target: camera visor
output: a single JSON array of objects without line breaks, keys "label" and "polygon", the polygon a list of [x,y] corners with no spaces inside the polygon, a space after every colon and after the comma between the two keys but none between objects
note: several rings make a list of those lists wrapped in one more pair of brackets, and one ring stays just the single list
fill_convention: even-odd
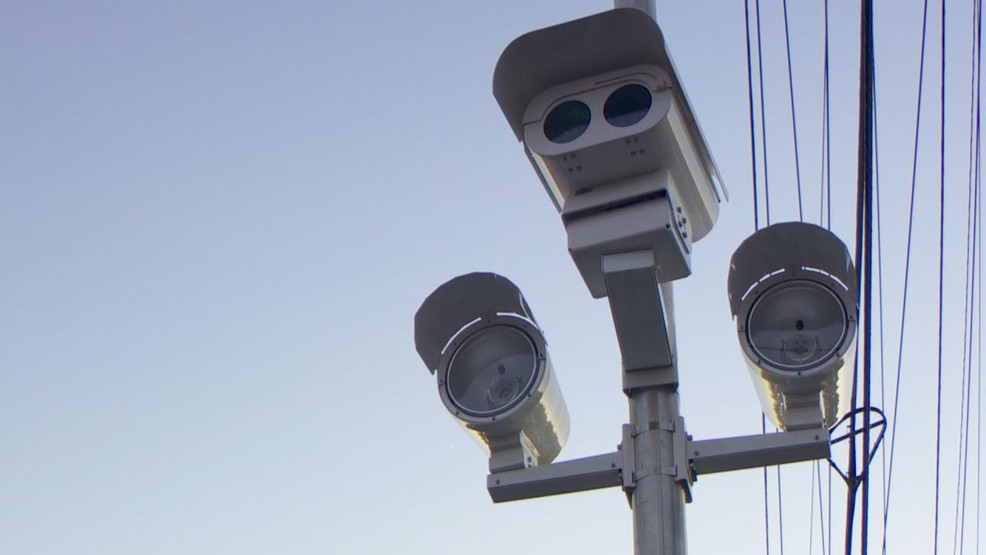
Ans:
[{"label": "camera visor", "polygon": [[838,297],[829,289],[817,283],[809,281],[795,281],[777,285],[764,292],[753,304],[747,322],[747,338],[754,352],[764,361],[777,368],[792,371],[808,370],[829,361],[842,345],[848,330],[846,311]]},{"label": "camera visor", "polygon": [[543,125],[544,134],[550,141],[561,144],[571,142],[583,134],[588,127],[591,119],[591,113],[589,107],[583,102],[571,100],[557,105],[548,113]]},{"label": "camera visor", "polygon": [[517,404],[527,393],[534,381],[538,363],[538,358],[534,345],[528,336],[516,328],[500,325],[484,329],[471,336],[454,354],[449,365],[446,385],[450,400],[465,413],[479,416],[501,413]]},{"label": "camera visor", "polygon": [[651,108],[652,104],[652,96],[650,90],[639,84],[629,84],[616,89],[607,99],[604,105],[604,118],[611,124],[617,127],[626,127],[636,124],[644,118]]}]

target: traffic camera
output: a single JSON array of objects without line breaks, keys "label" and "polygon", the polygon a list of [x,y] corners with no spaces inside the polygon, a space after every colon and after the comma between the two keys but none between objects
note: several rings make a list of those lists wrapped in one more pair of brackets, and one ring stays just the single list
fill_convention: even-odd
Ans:
[{"label": "traffic camera", "polygon": [[730,308],[736,323],[739,340],[764,413],[779,429],[790,430],[833,425],[849,408],[851,393],[851,361],[855,353],[858,306],[857,278],[848,250],[835,235],[821,227],[806,223],[793,222],[776,224],[760,230],[745,240],[731,257],[728,284]]},{"label": "traffic camera", "polygon": [[567,439],[569,428],[569,416],[547,351],[545,338],[520,290],[508,279],[493,273],[471,273],[447,281],[427,297],[414,317],[416,350],[432,374],[436,376],[439,395],[446,408],[459,423],[476,438],[489,455],[491,473],[547,464],[558,456]]},{"label": "traffic camera", "polygon": [[660,28],[648,14],[636,9],[617,9],[524,34],[503,51],[494,71],[493,93],[563,221],[569,238],[569,249],[593,297],[607,296],[601,262],[602,255],[651,249],[657,262],[658,280],[665,282],[689,276],[691,244],[707,235],[716,221],[720,202],[726,197],[719,174],[664,43]]}]

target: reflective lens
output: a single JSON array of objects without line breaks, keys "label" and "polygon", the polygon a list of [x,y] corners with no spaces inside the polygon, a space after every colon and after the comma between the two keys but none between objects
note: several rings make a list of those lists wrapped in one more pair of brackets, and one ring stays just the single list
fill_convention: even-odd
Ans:
[{"label": "reflective lens", "polygon": [[476,415],[481,415],[502,412],[511,407],[524,396],[534,380],[538,359],[534,346],[528,336],[515,328],[507,326],[494,326],[476,333],[465,342],[454,355],[450,364],[446,386],[451,400],[464,411]]},{"label": "reflective lens", "polygon": [[590,123],[591,115],[589,107],[582,102],[573,100],[564,102],[556,106],[548,113],[543,125],[544,134],[550,141],[561,144],[570,142],[576,139],[584,133]]},{"label": "reflective lens", "polygon": [[604,105],[604,117],[611,124],[618,127],[628,127],[642,120],[650,110],[652,103],[652,97],[650,91],[644,86],[637,84],[629,84],[616,89],[607,99]]},{"label": "reflective lens", "polygon": [[753,349],[759,357],[771,365],[782,369],[795,371],[810,369],[828,361],[843,343],[848,328],[845,309],[836,295],[824,286],[810,281],[795,281],[778,285],[768,290],[757,299],[751,309],[747,324],[747,337]]}]

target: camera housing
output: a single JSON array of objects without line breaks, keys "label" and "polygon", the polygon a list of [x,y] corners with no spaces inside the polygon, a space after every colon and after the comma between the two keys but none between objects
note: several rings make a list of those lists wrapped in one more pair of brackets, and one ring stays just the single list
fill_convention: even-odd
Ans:
[{"label": "camera housing", "polygon": [[569,417],[553,367],[548,356],[546,341],[519,289],[506,278],[492,273],[472,273],[455,278],[439,287],[425,299],[415,316],[415,337],[416,349],[431,373],[436,376],[439,396],[449,413],[473,436],[489,455],[491,472],[548,464],[558,456],[567,439],[570,424]]},{"label": "camera housing", "polygon": [[[599,256],[635,250],[653,250],[660,267],[657,275],[662,283],[690,275],[690,244],[708,234],[717,220],[719,205],[727,197],[717,169],[655,21],[640,9],[620,8],[528,33],[514,40],[502,53],[494,71],[493,94],[565,224],[573,257],[593,297],[606,297]],[[592,230],[605,230],[587,246],[580,218],[592,218]]]},{"label": "camera housing", "polygon": [[801,222],[790,222],[773,225],[760,230],[742,242],[731,258],[728,285],[730,308],[736,322],[739,341],[764,413],[778,429],[790,430],[833,425],[849,408],[851,393],[850,361],[854,355],[858,316],[858,297],[856,273],[847,248],[835,235],[821,227]]}]

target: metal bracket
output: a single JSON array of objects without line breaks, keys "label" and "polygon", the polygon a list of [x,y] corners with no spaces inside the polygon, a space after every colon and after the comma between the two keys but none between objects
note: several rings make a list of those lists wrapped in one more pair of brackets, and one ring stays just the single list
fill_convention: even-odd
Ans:
[{"label": "metal bracket", "polygon": [[649,423],[645,429],[635,430],[628,424],[622,425],[622,441],[616,452],[546,465],[491,472],[487,478],[487,490],[495,503],[619,486],[625,492],[629,501],[641,476],[636,476],[635,434],[655,430],[661,430],[672,433],[672,464],[660,467],[659,471],[674,478],[682,487],[687,503],[693,500],[691,488],[698,475],[826,458],[830,455],[829,433],[827,429],[801,430],[772,434],[694,441],[686,433],[683,417],[678,417],[671,421]]},{"label": "metal bracket", "polygon": [[487,478],[487,488],[491,498],[495,503],[576,492],[623,485],[622,471],[623,455],[618,451],[612,453],[568,461],[558,462],[547,465],[490,473]]},{"label": "metal bracket", "polygon": [[829,431],[823,427],[818,429],[800,430],[762,435],[757,435],[688,442],[688,453],[693,471],[698,475],[702,474],[776,465],[809,460],[828,458],[830,454]]},{"label": "metal bracket", "polygon": [[689,458],[688,443],[690,439],[685,430],[684,418],[680,416],[675,419],[675,428],[673,432],[673,443],[672,450],[674,462],[674,478],[681,486],[684,492],[686,503],[691,503],[693,499],[691,489],[694,479],[694,474],[691,467]]},{"label": "metal bracket", "polygon": [[678,375],[675,363],[675,339],[673,321],[668,315],[672,310],[671,283],[659,283],[656,269],[659,264],[652,251],[631,251],[601,256],[602,269],[623,363],[623,388],[626,393],[643,388],[668,385],[676,387],[678,383]]},{"label": "metal bracket", "polygon": [[621,486],[627,497],[628,504],[631,502],[632,494],[636,486],[633,468],[636,468],[636,461],[632,426],[625,424],[622,427],[622,443],[618,446],[623,458],[623,465],[621,471]]},{"label": "metal bracket", "polygon": [[635,430],[631,425],[623,425],[623,439],[622,450],[624,454],[624,468],[623,477],[623,488],[629,500],[635,488],[636,481],[645,476],[636,474],[634,440],[636,435],[650,431],[659,430],[672,433],[672,465],[662,465],[658,470],[661,474],[673,477],[675,481],[681,485],[684,493],[686,502],[690,503],[692,499],[691,486],[694,480],[694,474],[691,470],[688,447],[689,437],[685,431],[684,419],[680,416],[673,420],[649,423]]}]

